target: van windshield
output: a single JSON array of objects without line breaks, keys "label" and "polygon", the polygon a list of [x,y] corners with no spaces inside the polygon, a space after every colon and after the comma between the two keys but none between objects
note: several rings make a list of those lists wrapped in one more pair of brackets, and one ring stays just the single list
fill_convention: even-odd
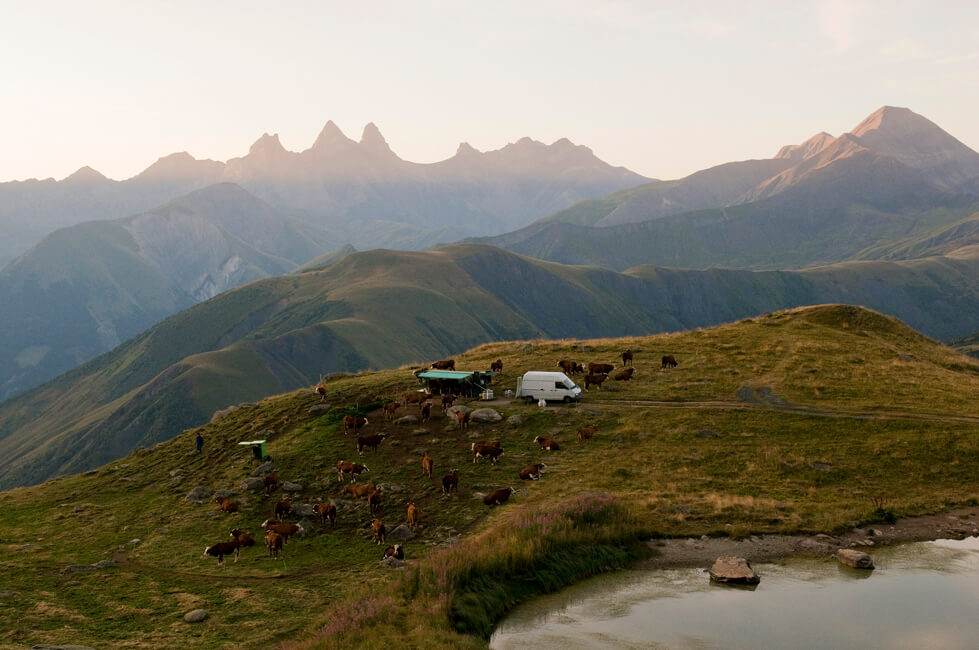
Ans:
[{"label": "van windshield", "polygon": [[563,387],[564,388],[571,389],[575,388],[575,386],[574,382],[569,379],[564,379],[563,384],[559,382],[558,386],[559,388]]}]

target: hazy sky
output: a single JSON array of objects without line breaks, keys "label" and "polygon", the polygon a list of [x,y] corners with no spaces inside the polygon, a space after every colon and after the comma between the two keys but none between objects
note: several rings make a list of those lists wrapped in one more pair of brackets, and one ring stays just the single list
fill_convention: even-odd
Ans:
[{"label": "hazy sky", "polygon": [[631,2],[570,0],[358,2],[147,1],[3,1],[0,28],[0,142],[0,180],[65,176],[86,164],[115,179],[133,176],[161,156],[178,150],[220,161],[243,154],[263,132],[278,133],[287,150],[308,149],[328,118],[356,140],[366,122],[375,121],[394,151],[407,161],[432,162],[450,157],[462,140],[481,150],[496,149],[525,135],[549,143],[563,136],[592,148],[599,157],[651,177],[672,179],[724,161],[772,156],[782,144],[797,143],[822,130],[838,135],[884,104],[905,106],[927,117],[974,149],[979,149],[979,2],[826,0],[815,2]]}]

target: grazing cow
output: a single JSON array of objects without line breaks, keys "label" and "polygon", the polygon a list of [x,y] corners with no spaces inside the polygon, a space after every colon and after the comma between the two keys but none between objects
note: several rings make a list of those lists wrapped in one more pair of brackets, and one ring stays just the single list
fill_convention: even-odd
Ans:
[{"label": "grazing cow", "polygon": [[319,383],[314,387],[313,392],[321,396],[321,402],[325,402],[326,398],[327,391],[324,378],[321,374],[320,378]]},{"label": "grazing cow", "polygon": [[484,457],[489,458],[494,465],[502,454],[503,456],[504,450],[497,439],[492,441],[487,441],[475,442],[471,444],[471,449],[473,453],[473,462],[475,465],[480,457]]},{"label": "grazing cow", "polygon": [[418,525],[419,515],[419,510],[413,502],[408,504],[407,509],[407,522],[409,526],[412,530],[416,529]]},{"label": "grazing cow", "polygon": [[514,491],[513,487],[501,488],[485,496],[483,499],[484,504],[491,506],[500,505],[507,502]]},{"label": "grazing cow", "polygon": [[606,374],[610,373],[614,370],[615,366],[613,364],[599,363],[594,363],[590,362],[588,365],[588,374],[596,375],[599,374]]},{"label": "grazing cow", "polygon": [[560,360],[557,365],[567,374],[570,375],[576,374],[579,364],[577,364],[571,360]]},{"label": "grazing cow", "polygon": [[593,424],[593,425],[586,427],[579,428],[577,432],[577,438],[578,444],[585,440],[591,439],[598,430],[598,424]]},{"label": "grazing cow", "polygon": [[462,430],[468,430],[471,416],[469,411],[457,411],[456,414],[457,420],[459,425]]},{"label": "grazing cow", "polygon": [[546,467],[546,465],[542,463],[537,463],[525,467],[520,471],[519,475],[522,480],[538,480]]},{"label": "grazing cow", "polygon": [[381,520],[376,518],[371,521],[372,536],[374,541],[379,544],[385,541],[386,535],[386,530],[385,526]]},{"label": "grazing cow", "polygon": [[337,462],[338,482],[342,481],[342,474],[351,474],[351,482],[355,481],[357,475],[371,471],[366,466],[352,461],[341,460]]},{"label": "grazing cow", "polygon": [[431,412],[432,402],[425,402],[421,410],[421,422],[425,422],[429,420]]},{"label": "grazing cow", "polygon": [[678,362],[676,360],[673,355],[666,355],[662,357],[661,364],[661,368],[674,368],[678,366]]},{"label": "grazing cow", "polygon": [[355,498],[366,498],[370,493],[376,489],[375,484],[370,481],[365,484],[357,484],[355,483],[344,486],[342,492],[350,495]]},{"label": "grazing cow", "polygon": [[534,442],[538,443],[543,450],[551,451],[555,451],[560,449],[559,445],[557,441],[551,438],[543,438],[540,436],[534,437]]},{"label": "grazing cow", "polygon": [[274,532],[283,538],[283,544],[287,544],[289,537],[295,535],[302,535],[305,531],[301,524],[295,524],[272,520],[267,520],[262,523],[262,528],[267,532]]},{"label": "grazing cow", "polygon": [[280,519],[283,515],[291,514],[291,501],[287,498],[282,498],[274,505],[273,512],[273,518]]},{"label": "grazing cow", "polygon": [[426,452],[421,461],[422,468],[424,474],[430,479],[432,478],[434,463],[433,458]]},{"label": "grazing cow", "polygon": [[494,372],[502,372],[503,368],[503,363],[501,359],[497,359],[497,360],[491,363],[490,371]]},{"label": "grazing cow", "polygon": [[237,563],[239,556],[239,543],[236,538],[231,541],[227,542],[222,542],[209,546],[205,547],[203,555],[207,556],[218,557],[218,564],[223,564],[223,556],[233,554]]},{"label": "grazing cow", "polygon": [[358,431],[369,423],[366,417],[348,415],[343,417],[343,428],[345,436],[351,431],[356,432]]},{"label": "grazing cow", "polygon": [[608,378],[608,374],[602,374],[586,374],[584,383],[586,392],[590,386],[593,385],[597,386],[600,391],[603,382]]},{"label": "grazing cow", "polygon": [[244,547],[253,546],[255,542],[253,537],[250,533],[242,531],[241,529],[235,528],[230,531],[230,536],[238,542],[239,547]]},{"label": "grazing cow", "polygon": [[367,499],[370,515],[376,515],[381,505],[382,493],[380,490],[375,489],[367,495]]},{"label": "grazing cow", "polygon": [[315,504],[313,508],[315,514],[320,519],[322,524],[325,525],[328,520],[333,528],[335,525],[337,510],[335,504],[331,503],[326,504]]},{"label": "grazing cow", "polygon": [[390,402],[384,405],[384,420],[394,420],[396,410],[400,407],[400,403],[395,401],[396,402]]},{"label": "grazing cow", "polygon": [[444,415],[447,409],[451,408],[457,396],[451,393],[447,393],[442,395],[441,401],[443,414]]},{"label": "grazing cow", "polygon": [[358,453],[362,456],[364,448],[368,448],[375,452],[382,441],[386,438],[386,434],[380,433],[382,434],[373,434],[366,436],[358,436],[357,441],[357,445]]},{"label": "grazing cow", "polygon": [[403,400],[405,408],[412,404],[418,403],[419,407],[432,397],[431,393],[427,391],[409,391],[404,394]]},{"label": "grazing cow", "polygon": [[634,367],[628,367],[620,370],[613,375],[613,379],[617,381],[627,381],[632,379],[634,374]]},{"label": "grazing cow", "polygon": [[229,513],[239,512],[239,504],[234,500],[230,498],[220,497],[215,497],[215,502],[219,504],[220,510]]},{"label": "grazing cow", "polygon": [[579,363],[575,365],[575,373],[580,374],[585,374],[585,370],[582,364]]},{"label": "grazing cow", "polygon": [[278,470],[274,470],[264,476],[263,482],[266,496],[270,496],[271,492],[278,488],[280,484]]},{"label": "grazing cow", "polygon": [[395,544],[395,545],[387,547],[384,552],[383,558],[392,557],[399,560],[404,560],[404,554],[403,547],[399,544]]},{"label": "grazing cow", "polygon": [[431,364],[431,369],[444,370],[448,370],[455,371],[455,359],[447,359],[443,360],[437,361]]},{"label": "grazing cow", "polygon": [[442,478],[442,489],[444,494],[450,494],[453,489],[458,493],[459,474],[456,468]]},{"label": "grazing cow", "polygon": [[628,365],[633,365],[633,353],[631,349],[628,349],[621,353],[621,357],[623,364],[623,366]]},{"label": "grazing cow", "polygon": [[286,538],[273,530],[268,530],[265,539],[266,544],[269,549],[270,557],[278,560],[279,555],[281,552]]}]

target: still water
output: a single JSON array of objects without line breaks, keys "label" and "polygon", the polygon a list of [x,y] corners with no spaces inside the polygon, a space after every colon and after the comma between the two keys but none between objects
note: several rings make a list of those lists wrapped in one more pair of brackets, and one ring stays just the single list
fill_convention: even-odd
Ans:
[{"label": "still water", "polygon": [[871,549],[877,570],[859,571],[843,567],[833,559],[790,558],[777,564],[752,564],[762,581],[755,590],[710,584],[706,571],[699,569],[628,571],[596,578],[554,594],[537,598],[515,609],[500,624],[490,642],[491,649],[504,650],[523,648],[568,650],[618,648],[843,648],[952,649],[979,648],[979,539],[945,540]]}]

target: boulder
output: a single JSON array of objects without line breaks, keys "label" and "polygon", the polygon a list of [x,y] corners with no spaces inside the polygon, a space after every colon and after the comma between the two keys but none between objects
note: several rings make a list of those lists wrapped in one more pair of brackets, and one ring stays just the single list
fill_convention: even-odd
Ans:
[{"label": "boulder", "polygon": [[515,427],[520,427],[523,423],[523,418],[519,415],[513,415],[508,417],[506,421],[508,425]]},{"label": "boulder", "polygon": [[733,556],[721,556],[716,559],[709,572],[710,579],[715,582],[729,584],[756,585],[760,582],[760,578],[753,570],[747,559]]},{"label": "boulder", "polygon": [[270,472],[274,469],[273,461],[268,461],[256,467],[250,474],[252,476],[257,476],[264,477],[264,475]]},{"label": "boulder", "polygon": [[252,491],[264,489],[264,482],[263,478],[257,477],[247,477],[243,482],[241,486],[244,490]]},{"label": "boulder", "polygon": [[186,496],[186,500],[199,503],[211,498],[212,492],[207,487],[200,485],[192,489]]},{"label": "boulder", "polygon": [[403,524],[398,526],[386,534],[386,540],[393,542],[402,542],[410,540],[415,537],[415,533],[406,525]]},{"label": "boulder", "polygon": [[836,553],[836,557],[838,561],[847,566],[857,569],[873,570],[875,567],[872,559],[870,555],[866,553],[852,549],[839,549]]},{"label": "boulder", "polygon": [[216,422],[221,419],[225,417],[235,411],[239,408],[236,404],[223,409],[214,412],[210,421],[212,423]]},{"label": "boulder", "polygon": [[312,517],[315,515],[314,510],[312,504],[293,504],[291,507],[292,514],[298,517]]},{"label": "boulder", "polygon": [[331,407],[331,404],[322,403],[311,406],[308,410],[308,413],[311,414],[328,411]]},{"label": "boulder", "polygon": [[405,415],[398,418],[393,421],[394,424],[403,425],[413,425],[419,423],[419,416],[408,414],[410,415]]},{"label": "boulder", "polygon": [[405,562],[394,557],[384,557],[380,562],[381,565],[390,568],[401,568],[405,566]]},{"label": "boulder", "polygon": [[494,409],[490,408],[480,408],[471,412],[470,416],[472,421],[478,422],[489,423],[499,422],[503,419],[502,415]]},{"label": "boulder", "polygon": [[604,412],[602,410],[597,408],[586,406],[579,406],[577,410],[581,413],[587,415],[600,415]]},{"label": "boulder", "polygon": [[458,404],[449,408],[447,412],[453,416],[453,417],[457,417],[457,413],[471,413],[472,409],[466,405]]},{"label": "boulder", "polygon": [[186,623],[196,623],[201,622],[207,619],[209,615],[206,609],[195,609],[186,613],[183,618]]},{"label": "boulder", "polygon": [[229,489],[223,489],[219,490],[215,490],[213,494],[214,497],[227,498],[232,498],[238,496],[238,494],[236,491]]},{"label": "boulder", "polygon": [[288,481],[284,481],[281,486],[284,491],[289,492],[299,492],[303,490],[303,486],[300,484]]}]

